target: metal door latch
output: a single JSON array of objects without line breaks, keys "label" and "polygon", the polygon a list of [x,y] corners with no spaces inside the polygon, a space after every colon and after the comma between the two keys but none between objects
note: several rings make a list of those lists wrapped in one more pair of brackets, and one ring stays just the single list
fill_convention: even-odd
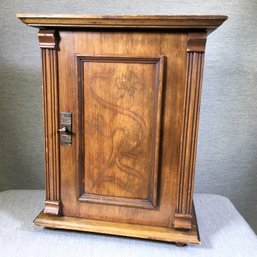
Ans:
[{"label": "metal door latch", "polygon": [[60,117],[60,129],[58,129],[58,131],[60,134],[60,141],[61,145],[71,145],[72,141],[72,114],[69,112],[61,112]]}]

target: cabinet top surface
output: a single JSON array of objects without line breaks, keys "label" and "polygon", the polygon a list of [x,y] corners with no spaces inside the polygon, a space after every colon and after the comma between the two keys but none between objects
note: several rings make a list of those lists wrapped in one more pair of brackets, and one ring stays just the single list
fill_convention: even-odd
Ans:
[{"label": "cabinet top surface", "polygon": [[17,17],[24,23],[30,26],[40,28],[49,27],[53,28],[57,27],[100,28],[125,28],[148,29],[198,29],[213,30],[220,26],[228,17],[223,15],[95,15],[89,14],[83,15],[61,14],[17,14]]}]

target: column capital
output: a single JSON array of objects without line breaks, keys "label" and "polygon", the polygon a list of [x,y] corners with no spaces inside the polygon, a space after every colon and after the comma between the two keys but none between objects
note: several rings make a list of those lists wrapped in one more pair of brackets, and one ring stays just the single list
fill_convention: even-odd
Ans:
[{"label": "column capital", "polygon": [[55,49],[59,48],[58,47],[59,40],[58,39],[58,34],[56,30],[50,30],[40,29],[38,33],[39,45],[40,48]]},{"label": "column capital", "polygon": [[206,41],[207,39],[207,33],[205,32],[192,32],[188,34],[187,45],[187,52],[205,52]]}]

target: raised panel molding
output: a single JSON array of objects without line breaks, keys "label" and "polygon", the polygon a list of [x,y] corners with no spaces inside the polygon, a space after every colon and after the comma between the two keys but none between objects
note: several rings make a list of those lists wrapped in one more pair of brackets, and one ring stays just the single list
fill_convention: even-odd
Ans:
[{"label": "raised panel molding", "polygon": [[193,194],[195,167],[196,154],[199,118],[203,70],[204,64],[204,57],[205,45],[207,36],[206,33],[189,33],[188,36],[187,46],[186,71],[186,83],[184,109],[183,126],[181,142],[182,142],[180,154],[180,162],[178,188],[178,198],[174,221],[174,227],[180,229],[191,229],[192,227]]},{"label": "raised panel molding", "polygon": [[57,133],[59,125],[58,84],[58,62],[57,58],[58,36],[54,30],[40,30],[38,34],[39,42],[39,47],[41,48],[43,83],[43,96],[44,118],[45,148],[45,182],[46,192],[44,213],[56,215],[61,215],[60,186],[59,149],[59,137]]},{"label": "raised panel molding", "polygon": [[[159,168],[159,149],[161,118],[162,89],[165,57],[127,57],[97,56],[86,56],[78,54],[77,57],[78,79],[79,95],[80,96],[79,103],[80,122],[81,148],[78,152],[82,153],[79,158],[80,162],[80,177],[79,181],[83,181],[80,185],[79,196],[79,201],[86,202],[138,207],[140,208],[153,209],[157,207],[157,199]],[[100,108],[98,105],[105,105],[105,109],[112,109],[113,112],[112,117],[119,116],[116,121],[119,126],[114,128],[110,134],[112,138],[111,143],[106,146],[113,149],[107,160],[109,161],[102,161],[107,168],[99,168],[102,175],[95,176],[106,184],[111,183],[113,178],[113,185],[120,186],[124,191],[127,191],[129,196],[111,196],[107,194],[101,194],[91,190],[86,190],[89,185],[86,176],[93,181],[91,184],[96,185],[90,168],[85,169],[85,148],[86,142],[85,138],[87,134],[89,124],[97,131],[98,135],[105,133],[103,140],[107,142],[108,140],[105,132],[102,132],[105,121],[111,115],[106,112],[104,118],[92,109],[90,112],[93,113],[93,118],[85,124],[85,117],[84,102],[91,106],[94,103],[89,103],[89,96],[99,104],[94,108]],[[151,159],[146,161],[151,162],[150,167],[150,172],[141,170],[141,173],[150,173],[149,192],[145,198],[141,196],[144,192],[137,193],[130,191],[136,185],[130,185],[129,181],[129,177],[133,176],[133,181],[140,181],[137,183],[143,183],[144,181],[137,169],[131,166],[130,161],[138,161],[139,155],[131,150],[141,148],[140,144],[145,144],[141,137],[138,139],[134,138],[134,143],[138,146],[127,149],[131,141],[126,143],[125,138],[121,143],[118,150],[116,149],[118,131],[121,131],[120,137],[125,133],[124,138],[126,134],[119,123],[123,118],[125,122],[133,121],[140,130],[131,132],[134,136],[148,130],[152,131],[151,138],[152,144],[149,149]],[[148,70],[141,71],[146,76],[144,72],[152,72],[155,76],[148,81],[153,81],[153,86],[149,86],[143,90],[148,90],[153,97],[153,117],[146,125],[144,119],[133,109],[134,99],[134,95],[138,91],[137,86],[147,86],[147,82],[144,82],[134,74],[133,70],[125,68],[124,64],[139,65],[137,71],[140,73],[141,64],[154,65]],[[118,88],[118,94],[114,97],[115,94],[108,98],[113,100],[113,102],[108,102],[95,93],[90,87],[97,82],[95,91],[99,84],[113,83],[110,87],[114,93],[116,85]],[[90,82],[91,86],[85,83],[84,72],[86,73],[85,63],[98,63],[95,67],[96,71],[91,70],[90,75]],[[124,102],[122,102],[126,97],[126,93],[128,99],[132,100],[125,103],[128,108],[124,108]],[[115,68],[114,64],[118,64],[126,69],[120,70]],[[114,175],[107,175],[115,169],[121,170]],[[94,159],[91,160],[88,153],[88,162],[94,163]],[[105,71],[112,67],[114,73]],[[97,69],[101,69],[101,75],[97,75]],[[87,95],[84,91],[86,87],[89,87]],[[123,105],[116,104],[120,99]],[[126,164],[122,163],[124,159],[128,162]],[[107,167],[107,163],[114,166]],[[99,190],[106,187],[102,185]],[[126,149],[122,153],[122,147]],[[104,175],[107,169],[106,178]],[[112,121],[114,124],[115,117]],[[152,120],[153,124],[149,125]],[[130,125],[129,129],[134,126]],[[115,157],[112,152],[115,152]],[[97,79],[99,80],[93,83]],[[136,197],[138,193],[139,197]]]}]

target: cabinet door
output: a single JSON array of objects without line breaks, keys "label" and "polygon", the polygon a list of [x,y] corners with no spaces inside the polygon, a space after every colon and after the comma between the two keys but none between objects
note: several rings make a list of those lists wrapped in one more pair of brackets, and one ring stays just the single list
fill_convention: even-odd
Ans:
[{"label": "cabinet door", "polygon": [[72,112],[72,140],[71,145],[60,145],[61,189],[61,198],[64,215],[96,219],[163,226],[171,226],[174,214],[176,201],[177,177],[179,149],[180,124],[176,118],[182,110],[181,102],[177,97],[182,89],[183,80],[177,78],[183,70],[184,50],[183,52],[184,37],[180,34],[166,34],[130,32],[60,32],[60,48],[58,56],[59,68],[59,80],[60,112]]}]

